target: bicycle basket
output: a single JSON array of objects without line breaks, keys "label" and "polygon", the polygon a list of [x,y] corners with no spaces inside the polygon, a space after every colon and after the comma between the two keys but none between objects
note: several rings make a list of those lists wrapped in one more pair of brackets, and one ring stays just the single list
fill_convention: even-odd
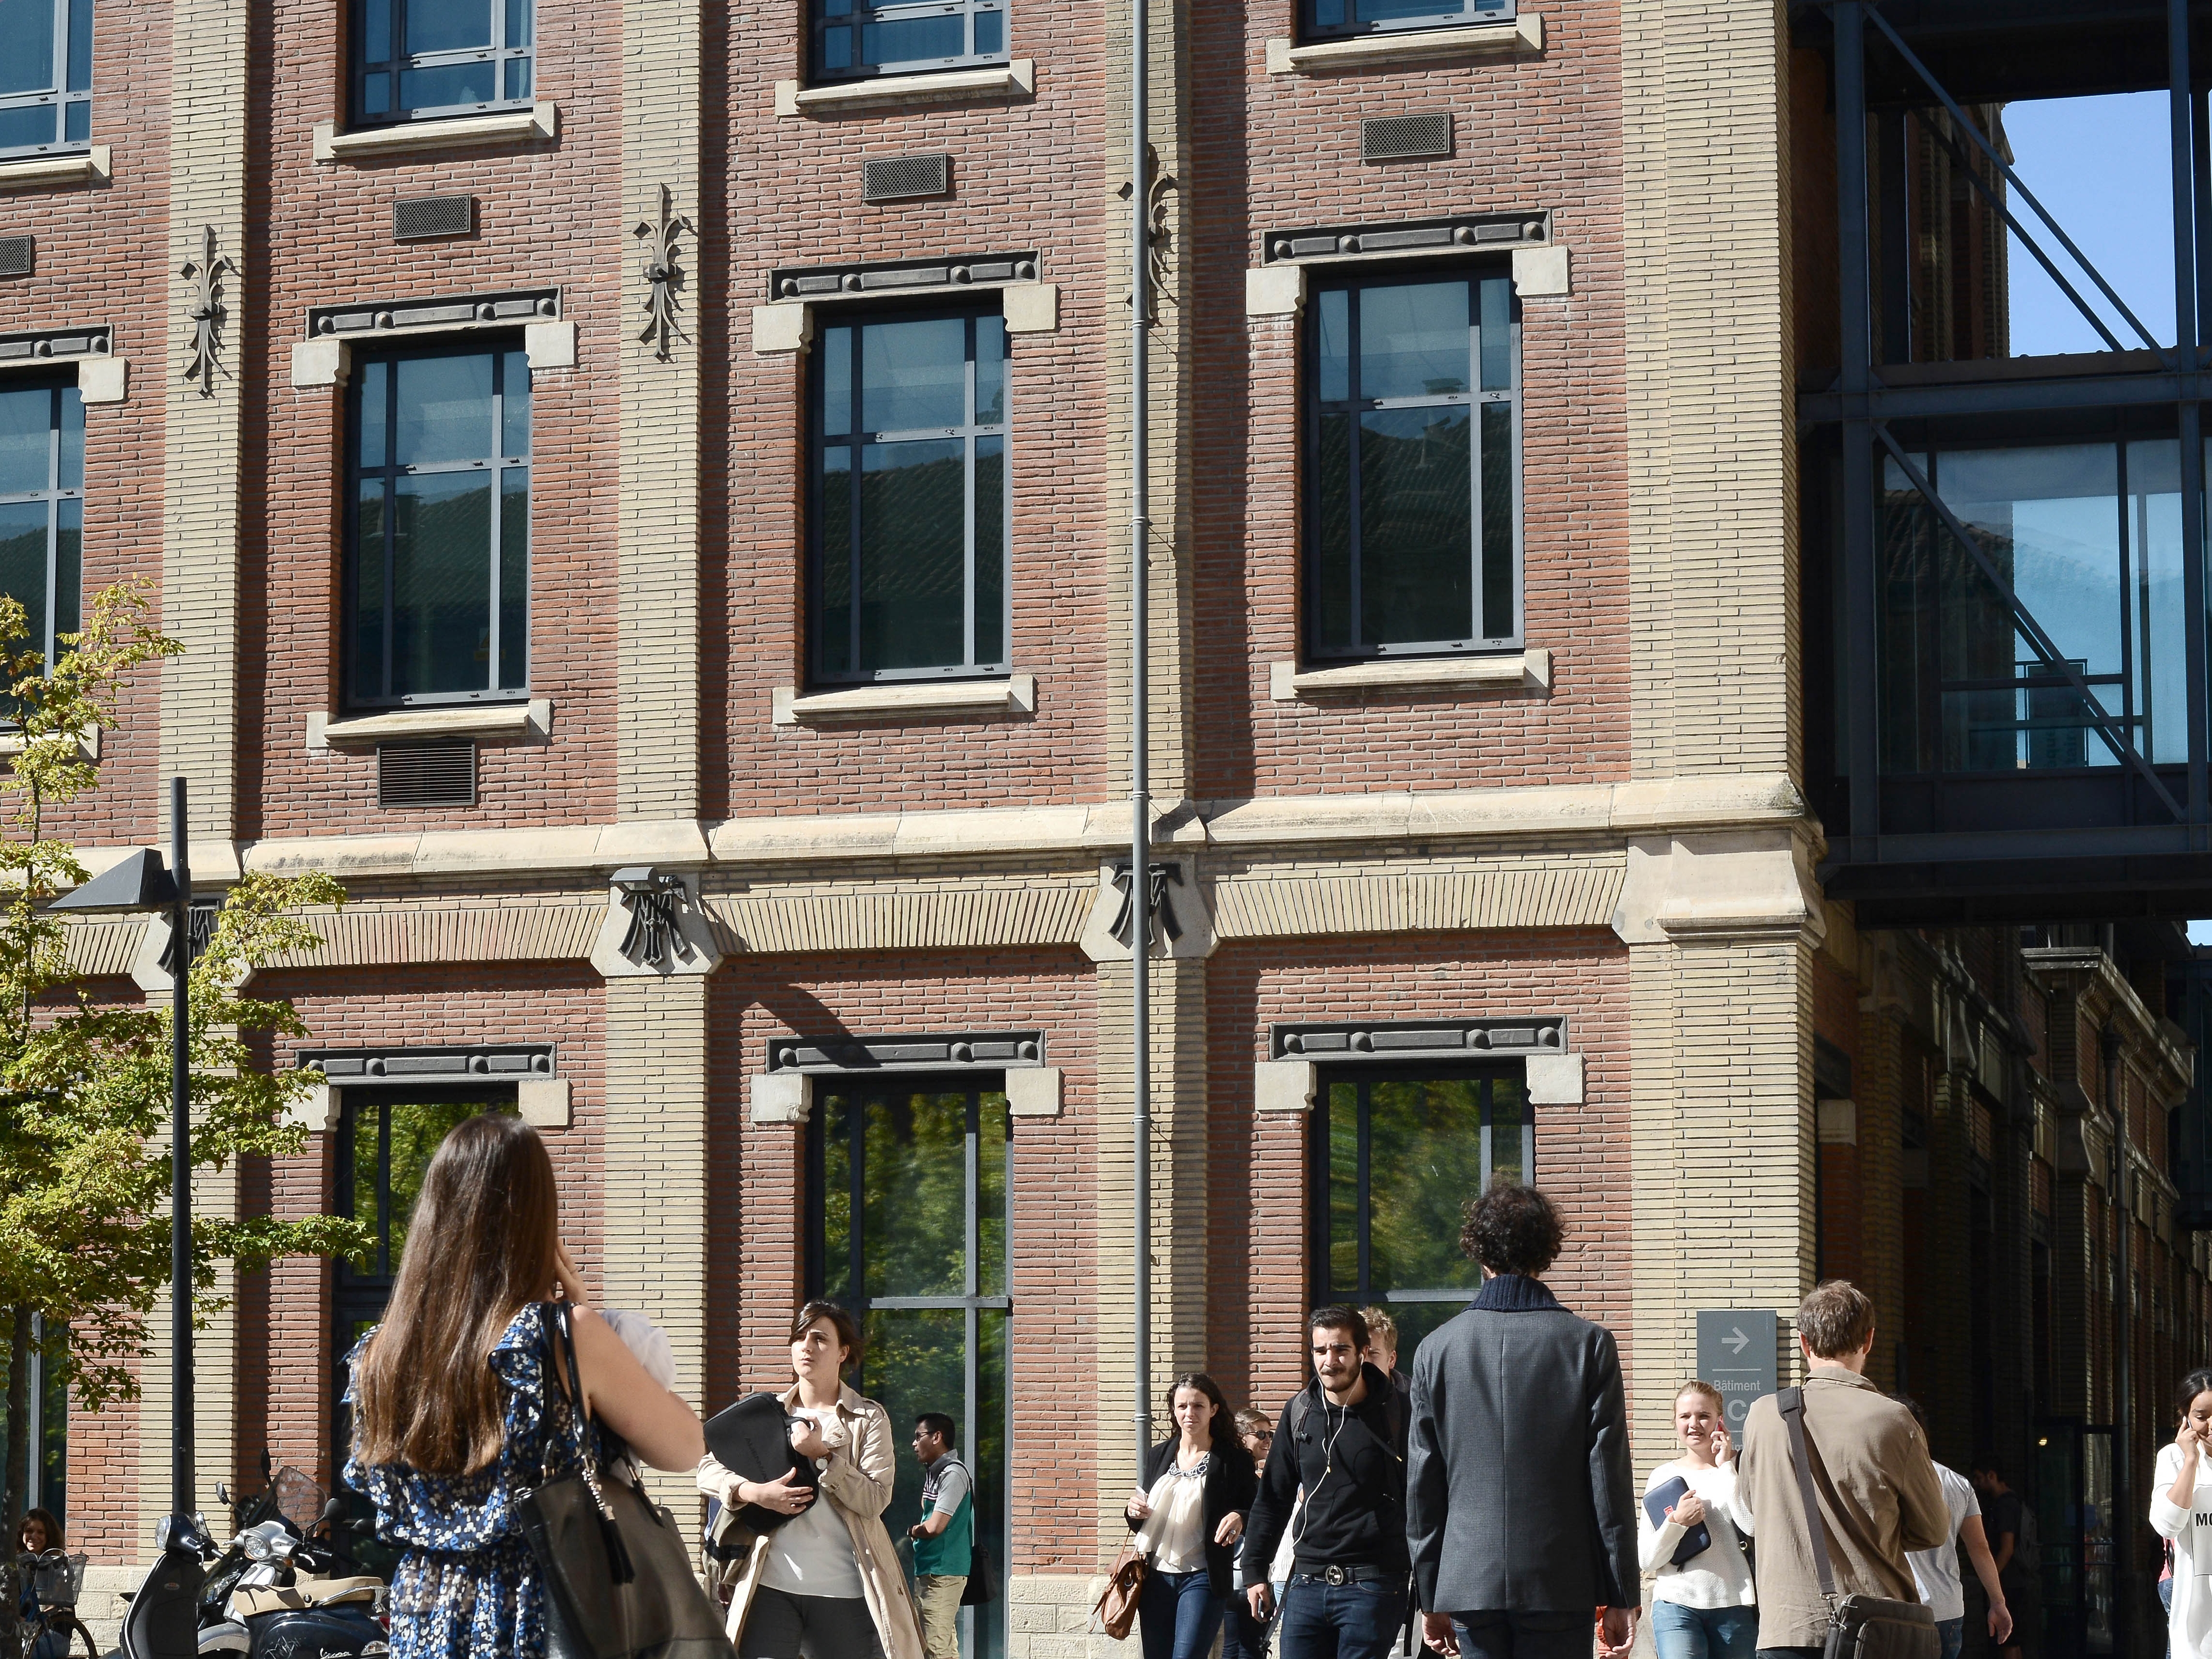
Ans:
[{"label": "bicycle basket", "polygon": [[50,1554],[40,1558],[32,1575],[33,1595],[41,1607],[73,1607],[78,1601],[88,1559],[85,1553],[75,1553],[64,1556]]}]

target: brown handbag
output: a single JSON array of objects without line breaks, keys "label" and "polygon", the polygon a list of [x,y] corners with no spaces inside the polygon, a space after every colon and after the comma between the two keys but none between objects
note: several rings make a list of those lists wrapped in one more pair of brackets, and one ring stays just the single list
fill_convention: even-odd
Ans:
[{"label": "brown handbag", "polygon": [[1109,1569],[1106,1586],[1094,1605],[1091,1630],[1118,1642],[1127,1638],[1135,1621],[1141,1592],[1150,1571],[1149,1559],[1133,1540],[1124,1547]]}]

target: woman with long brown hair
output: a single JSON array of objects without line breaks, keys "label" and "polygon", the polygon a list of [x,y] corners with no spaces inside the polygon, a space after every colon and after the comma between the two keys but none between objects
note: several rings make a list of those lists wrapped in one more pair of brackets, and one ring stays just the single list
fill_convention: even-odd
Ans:
[{"label": "woman with long brown hair", "polygon": [[516,1492],[579,1470],[577,1413],[617,1434],[641,1460],[662,1469],[691,1470],[704,1453],[702,1428],[691,1407],[652,1378],[605,1320],[578,1304],[570,1321],[584,1399],[575,1402],[549,1364],[549,1299],[584,1300],[580,1279],[558,1236],[558,1196],[550,1156],[537,1131],[514,1116],[489,1113],[465,1121],[447,1135],[426,1170],[386,1319],[351,1353],[355,1444],[343,1479],[375,1504],[379,1537],[405,1547],[391,1588],[392,1659],[536,1659],[546,1650],[544,1592],[512,1511]]}]

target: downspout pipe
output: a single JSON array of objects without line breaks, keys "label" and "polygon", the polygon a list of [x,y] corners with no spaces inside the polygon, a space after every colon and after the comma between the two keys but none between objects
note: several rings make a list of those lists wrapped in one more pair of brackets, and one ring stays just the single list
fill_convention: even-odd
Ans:
[{"label": "downspout pipe", "polygon": [[2128,1115],[2121,1091],[2121,1036],[2109,1028],[2100,1036],[2105,1102],[2114,1121],[2110,1182],[2115,1223],[2114,1413],[2113,1494],[2116,1521],[2112,1528],[2116,1583],[2124,1588],[2114,1596],[2114,1651],[2121,1655],[2130,1653],[2136,1515],[2133,1500],[2132,1458],[2133,1402],[2132,1352],[2134,1308],[2130,1246],[2134,1212],[2130,1200],[2130,1168]]},{"label": "downspout pipe", "polygon": [[1130,242],[1131,393],[1131,803],[1130,913],[1132,916],[1133,1237],[1133,1347],[1136,1466],[1141,1470],[1151,1443],[1150,1179],[1149,953],[1151,892],[1148,771],[1148,593],[1149,492],[1148,331],[1150,321],[1148,0],[1131,0]]}]

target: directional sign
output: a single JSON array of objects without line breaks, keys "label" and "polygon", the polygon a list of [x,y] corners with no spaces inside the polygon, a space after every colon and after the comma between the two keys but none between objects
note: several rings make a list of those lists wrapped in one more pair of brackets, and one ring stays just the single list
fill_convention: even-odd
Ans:
[{"label": "directional sign", "polygon": [[1778,1389],[1778,1316],[1772,1310],[1699,1310],[1697,1316],[1698,1376],[1712,1383],[1723,1395],[1727,1427],[1741,1446],[1745,1414],[1754,1400]]}]

